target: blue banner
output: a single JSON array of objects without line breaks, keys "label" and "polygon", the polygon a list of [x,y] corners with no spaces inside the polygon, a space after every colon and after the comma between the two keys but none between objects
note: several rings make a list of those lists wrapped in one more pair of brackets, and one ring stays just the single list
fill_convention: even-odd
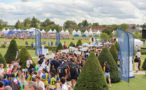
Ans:
[{"label": "blue banner", "polygon": [[134,54],[134,36],[130,33],[128,33],[129,39],[129,50],[130,56],[132,56],[133,58]]},{"label": "blue banner", "polygon": [[41,32],[39,30],[35,30],[35,52],[37,56],[39,55],[39,51],[41,48]]},{"label": "blue banner", "polygon": [[120,73],[119,74],[121,79],[127,81],[125,82],[129,82],[129,38],[128,33],[122,30],[119,29],[117,30],[118,34],[118,38],[120,53],[120,57],[119,55],[120,59]]},{"label": "blue banner", "polygon": [[56,47],[59,45],[60,41],[60,36],[59,32],[56,32]]},{"label": "blue banner", "polygon": [[130,71],[129,72],[129,78],[134,78],[133,71],[133,65],[134,51],[134,36],[130,33],[128,33],[129,39],[129,65],[130,63],[129,68]]}]

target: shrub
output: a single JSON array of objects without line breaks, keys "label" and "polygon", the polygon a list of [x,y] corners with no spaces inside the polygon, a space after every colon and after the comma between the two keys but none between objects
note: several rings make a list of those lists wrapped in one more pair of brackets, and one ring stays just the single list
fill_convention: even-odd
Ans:
[{"label": "shrub", "polygon": [[142,67],[144,71],[145,69],[146,71],[146,59],[145,59]]},{"label": "shrub", "polygon": [[146,49],[141,49],[141,53],[142,55],[146,55]]},{"label": "shrub", "polygon": [[4,64],[5,69],[6,67],[6,63],[5,59],[0,52],[0,64]]},{"label": "shrub", "polygon": [[94,53],[91,53],[89,57],[88,58],[88,59],[83,67],[78,79],[75,87],[74,90],[108,90],[108,87],[104,77],[104,74],[98,59],[95,55]]},{"label": "shrub", "polygon": [[82,41],[80,40],[79,39],[76,45],[77,46],[78,46],[82,45]]},{"label": "shrub", "polygon": [[18,56],[18,57],[20,60],[21,69],[22,68],[26,68],[26,62],[28,58],[29,56],[30,58],[30,55],[27,50],[26,48],[22,48],[19,53]]},{"label": "shrub", "polygon": [[56,49],[56,52],[59,52],[57,51],[63,49],[63,47],[61,43],[60,42]]},{"label": "shrub", "polygon": [[6,53],[5,56],[4,56],[7,63],[10,63],[16,59],[16,53],[18,50],[18,48],[15,40],[13,40],[15,39],[11,40],[10,44]]},{"label": "shrub", "polygon": [[119,43],[117,42],[116,41],[115,46],[117,50],[118,52],[119,50]]},{"label": "shrub", "polygon": [[120,80],[120,78],[118,76],[118,71],[119,73],[118,68],[115,61],[114,60],[114,59],[108,48],[103,48],[102,52],[101,53],[98,58],[103,69],[104,63],[106,60],[109,65],[110,69],[111,82],[113,83],[121,81]]},{"label": "shrub", "polygon": [[69,47],[75,47],[75,44],[72,42],[70,42]]},{"label": "shrub", "polygon": [[118,58],[118,53],[116,49],[115,45],[112,45],[111,49],[110,47],[110,51],[115,61],[116,63]]},{"label": "shrub", "polygon": [[3,44],[2,46],[1,44],[1,48],[6,48],[6,45]]}]

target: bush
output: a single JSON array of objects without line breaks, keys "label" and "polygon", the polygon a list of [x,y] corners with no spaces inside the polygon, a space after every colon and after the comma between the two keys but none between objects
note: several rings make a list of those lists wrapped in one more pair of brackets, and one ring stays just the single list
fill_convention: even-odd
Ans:
[{"label": "bush", "polygon": [[144,71],[145,69],[146,71],[146,59],[145,59],[142,67]]},{"label": "bush", "polygon": [[75,45],[72,41],[69,45],[69,47],[75,47]]},{"label": "bush", "polygon": [[80,40],[79,39],[76,45],[77,46],[78,46],[82,45],[82,41]]},{"label": "bush", "polygon": [[117,50],[118,52],[119,50],[119,43],[117,42],[116,41],[115,46]]},{"label": "bush", "polygon": [[15,39],[11,40],[10,44],[6,53],[5,56],[4,56],[7,63],[10,63],[16,59],[16,53],[18,50],[18,48],[15,40],[13,40]]},{"label": "bush", "polygon": [[115,45],[112,45],[111,49],[110,47],[110,51],[115,61],[116,63],[118,58],[118,53],[116,48]]},{"label": "bush", "polygon": [[146,55],[146,49],[141,49],[141,53],[142,55]]},{"label": "bush", "polygon": [[113,57],[108,48],[103,48],[103,49],[101,53],[98,58],[103,69],[104,63],[106,60],[109,65],[110,69],[111,82],[114,83],[121,81],[120,80],[119,76],[118,75],[118,71],[119,73],[118,68],[116,62],[115,62]]},{"label": "bush", "polygon": [[6,45],[4,44],[0,46],[2,47],[0,48],[6,48]]},{"label": "bush", "polygon": [[89,57],[88,58],[88,59],[83,67],[78,79],[75,87],[74,90],[108,90],[108,87],[104,77],[104,74],[98,59],[95,55],[94,53],[91,53]]},{"label": "bush", "polygon": [[19,53],[18,56],[18,57],[20,60],[21,69],[22,68],[26,68],[26,61],[29,59],[27,58],[31,56],[30,55],[27,50],[26,48],[22,48]]},{"label": "bush", "polygon": [[5,59],[0,52],[0,64],[4,64],[5,69],[6,67],[6,63]]},{"label": "bush", "polygon": [[63,49],[63,47],[61,43],[60,42],[56,49],[56,53],[57,52],[62,49]]}]

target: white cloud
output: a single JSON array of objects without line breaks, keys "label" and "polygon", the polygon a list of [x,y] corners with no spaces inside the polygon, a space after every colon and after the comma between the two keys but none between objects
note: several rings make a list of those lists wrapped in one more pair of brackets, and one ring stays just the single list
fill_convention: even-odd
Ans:
[{"label": "white cloud", "polygon": [[79,22],[85,19],[89,20],[91,22],[98,22],[102,24],[113,24],[130,23],[141,24],[145,22],[146,18],[143,17],[146,15],[146,1],[144,0],[40,0],[33,2],[35,1],[29,0],[21,0],[26,2],[20,2],[22,1],[10,3],[1,3],[0,1],[0,18],[7,20],[9,23],[10,24],[14,24],[19,18],[19,20],[23,20],[25,18],[35,16],[41,20],[43,20],[46,18],[50,18],[51,20],[55,20],[56,23],[62,25],[64,21],[69,19]]}]

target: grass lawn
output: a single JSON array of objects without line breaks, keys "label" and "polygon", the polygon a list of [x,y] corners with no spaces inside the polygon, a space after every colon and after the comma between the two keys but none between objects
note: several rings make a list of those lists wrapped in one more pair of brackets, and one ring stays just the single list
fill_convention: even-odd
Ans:
[{"label": "grass lawn", "polygon": [[129,88],[129,89],[128,88],[128,83],[122,80],[122,81],[118,83],[112,84],[112,86],[109,90],[142,90],[146,90],[146,76],[144,75],[137,75],[139,76],[135,76],[135,78],[130,79]]},{"label": "grass lawn", "polygon": [[[35,43],[35,39],[26,39],[26,40],[18,39],[16,40],[18,46],[25,46],[25,43],[27,41],[29,42],[29,46],[31,45],[32,42]],[[71,38],[70,40],[60,40],[63,45],[65,41],[68,46],[70,44],[70,42],[77,43],[78,40],[76,39],[76,40],[72,40]],[[41,39],[41,42],[46,42],[46,44],[48,46],[48,42],[52,42],[52,40],[55,47],[55,42],[56,42],[56,39]],[[89,40],[82,40],[82,43],[89,43]],[[4,41],[4,39],[0,38],[0,45],[2,41]],[[6,41],[11,41],[11,39],[6,39]],[[0,46],[1,46],[1,45]]]},{"label": "grass lawn", "polygon": [[[144,75],[139,75],[134,78],[130,79],[129,89],[128,87],[128,83],[122,80],[121,81],[121,82],[113,84],[112,83],[112,87],[108,90],[146,90],[146,76]],[[36,55],[35,57],[35,50],[28,50],[29,53],[32,57],[35,62],[36,62],[38,58],[37,57]],[[25,46],[25,42],[26,40],[16,40],[16,41],[19,47],[20,46]],[[77,42],[77,40],[61,40],[62,43],[64,43],[64,41],[65,41],[68,46],[71,41],[75,43]],[[1,52],[3,56],[4,56],[7,50],[7,48],[0,48],[0,54]],[[55,38],[54,40],[52,39],[48,40],[50,39],[42,39],[42,42],[45,41],[48,43],[48,41],[53,41],[55,44]],[[142,55],[141,59],[142,61],[142,62],[143,64],[143,62],[146,57],[146,55]],[[34,42],[34,39],[27,39],[27,40],[29,43],[30,44],[32,42]],[[89,43],[89,40],[82,40],[83,43]],[[0,39],[0,42],[4,40],[5,39]],[[7,39],[7,41],[10,41],[10,39]],[[142,63],[141,65],[142,67]]]}]

